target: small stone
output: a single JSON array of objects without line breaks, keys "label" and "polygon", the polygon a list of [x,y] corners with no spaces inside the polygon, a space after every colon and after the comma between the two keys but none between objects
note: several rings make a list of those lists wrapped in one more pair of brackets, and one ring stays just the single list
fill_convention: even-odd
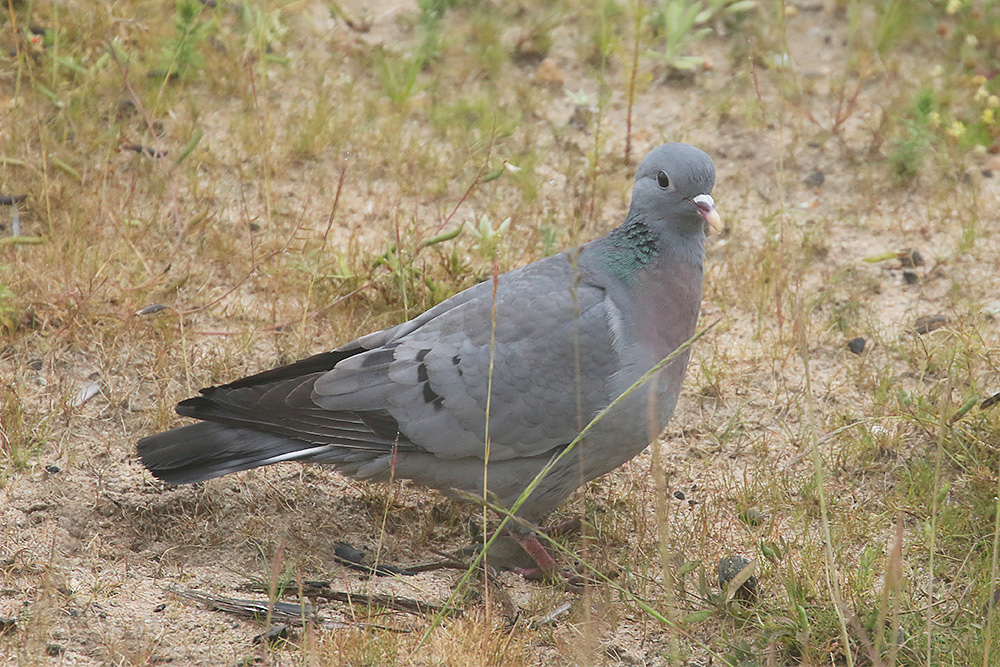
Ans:
[{"label": "small stone", "polygon": [[680,500],[684,500],[685,498],[685,494],[681,491],[675,491],[673,495],[676,499]]},{"label": "small stone", "polygon": [[980,172],[984,178],[992,178],[993,176],[993,170],[989,169],[984,169]]},{"label": "small stone", "polygon": [[344,542],[339,542],[335,547],[335,558],[340,561],[346,564],[362,565],[365,557],[365,552],[350,545]]},{"label": "small stone", "polygon": [[65,650],[63,646],[55,642],[51,642],[46,645],[45,651],[48,656],[55,657],[61,655]]},{"label": "small stone", "polygon": [[31,370],[40,371],[43,367],[43,360],[35,358],[28,361],[26,365]]},{"label": "small stone", "polygon": [[44,467],[45,472],[53,475],[57,474],[61,472],[61,468],[58,466],[53,464],[49,464]]},{"label": "small stone", "polygon": [[919,279],[916,273],[912,271],[904,271],[903,276],[905,283],[909,285],[913,285],[918,283]]},{"label": "small stone", "polygon": [[561,86],[565,83],[565,78],[554,58],[548,57],[541,61],[535,71],[534,76],[535,82],[546,85]]},{"label": "small stone", "polygon": [[254,637],[253,642],[255,644],[259,644],[261,643],[272,644],[288,638],[290,627],[286,624],[281,624],[272,627],[266,632]]},{"label": "small stone", "polygon": [[168,306],[161,304],[150,304],[141,308],[135,312],[135,316],[143,316],[157,313],[167,309]]},{"label": "small stone", "polygon": [[162,612],[164,611],[166,607],[165,603],[161,603],[159,604],[158,604],[153,608],[153,612],[156,613]]},{"label": "small stone", "polygon": [[819,170],[814,170],[803,181],[806,186],[814,188],[822,186],[825,182],[825,176],[823,172]]},{"label": "small stone", "polygon": [[848,347],[849,351],[856,355],[860,355],[864,351],[866,344],[866,340],[862,337],[858,337],[851,339],[848,343]]},{"label": "small stone", "polygon": [[749,508],[738,513],[738,518],[746,525],[752,527],[757,527],[763,524],[766,520],[766,515],[755,508]]},{"label": "small stone", "polygon": [[918,317],[914,324],[914,330],[919,336],[935,330],[943,326],[948,321],[947,317],[940,315]]},{"label": "small stone", "polygon": [[916,250],[907,248],[902,251],[899,256],[900,261],[902,268],[912,268],[924,265],[924,260],[921,254]]},{"label": "small stone", "polygon": [[993,593],[992,598],[984,607],[983,614],[988,617],[995,607],[997,607],[1000,602],[1000,588],[996,588]]},{"label": "small stone", "polygon": [[[719,586],[722,591],[726,592],[731,581],[746,567],[750,565],[750,561],[740,556],[725,557],[719,561],[718,568]],[[745,600],[749,600],[756,596],[757,586],[757,581],[755,576],[750,576],[737,590],[734,597]]]}]

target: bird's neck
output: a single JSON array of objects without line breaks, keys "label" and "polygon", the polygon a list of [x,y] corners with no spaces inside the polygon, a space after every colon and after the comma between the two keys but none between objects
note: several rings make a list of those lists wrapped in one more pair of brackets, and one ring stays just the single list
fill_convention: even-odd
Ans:
[{"label": "bird's neck", "polygon": [[641,276],[663,270],[669,270],[679,262],[694,265],[700,270],[704,260],[704,231],[700,229],[687,234],[673,229],[654,228],[639,217],[629,216],[626,222],[595,242],[602,246],[605,269],[629,285],[635,284]]}]

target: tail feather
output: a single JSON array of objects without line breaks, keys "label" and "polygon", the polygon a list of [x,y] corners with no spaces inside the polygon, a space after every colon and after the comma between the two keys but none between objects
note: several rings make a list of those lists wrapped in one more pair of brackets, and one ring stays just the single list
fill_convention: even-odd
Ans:
[{"label": "tail feather", "polygon": [[309,458],[330,447],[247,429],[206,422],[201,422],[153,435],[140,440],[137,446],[137,453],[144,466],[156,477],[172,484],[184,484],[198,482],[231,473],[285,461]]}]

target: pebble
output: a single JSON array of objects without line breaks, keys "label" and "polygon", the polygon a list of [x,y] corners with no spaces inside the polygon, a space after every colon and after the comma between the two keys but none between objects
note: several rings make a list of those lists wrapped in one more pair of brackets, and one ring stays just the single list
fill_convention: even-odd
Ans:
[{"label": "pebble", "polygon": [[535,71],[534,76],[535,82],[542,84],[556,86],[560,86],[564,84],[565,78],[563,74],[553,58],[545,58],[539,64]]},{"label": "pebble", "polygon": [[947,317],[940,315],[918,317],[914,324],[915,332],[919,335],[925,334],[935,330],[943,326],[948,321]]},{"label": "pebble", "polygon": [[825,176],[823,172],[819,170],[814,170],[803,181],[806,186],[811,187],[821,187],[825,182]]},{"label": "pebble", "polygon": [[856,355],[860,355],[864,351],[866,344],[866,339],[862,337],[857,337],[850,340],[847,345],[850,352]]},{"label": "pebble", "polygon": [[919,252],[914,249],[906,248],[900,254],[900,263],[903,268],[912,268],[924,265],[924,260]]},{"label": "pebble", "polygon": [[[726,592],[730,583],[744,568],[750,564],[750,561],[740,556],[723,557],[719,562],[718,567],[719,586],[722,591]],[[755,576],[750,576],[740,587],[736,592],[735,597],[745,600],[751,599],[756,596],[757,588],[757,580]]]}]

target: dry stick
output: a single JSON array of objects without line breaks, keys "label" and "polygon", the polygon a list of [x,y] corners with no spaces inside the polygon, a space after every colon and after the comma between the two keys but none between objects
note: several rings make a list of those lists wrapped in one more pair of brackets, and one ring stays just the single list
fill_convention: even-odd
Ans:
[{"label": "dry stick", "polygon": [[[262,156],[264,179],[264,201],[266,209],[267,220],[270,224],[272,218],[271,191],[271,183],[269,151],[263,150]],[[247,64],[255,110],[260,114],[261,110],[259,104],[252,58],[247,58]],[[270,134],[269,128],[266,122],[267,118],[265,115],[263,123],[258,115],[258,120],[260,129],[262,142],[266,145]]]},{"label": "dry stick", "polygon": [[339,591],[332,588],[328,582],[321,582],[305,580],[302,583],[302,595],[307,595],[316,598],[353,605],[359,603],[369,606],[384,607],[397,611],[424,614],[437,613],[444,608],[440,605],[426,602],[412,598],[375,593],[370,593],[366,595],[352,593],[348,591]]},{"label": "dry stick", "polygon": [[635,0],[633,8],[634,14],[634,38],[631,69],[629,78],[626,126],[626,145],[624,155],[624,163],[628,163],[630,158],[632,135],[632,114],[634,105],[639,57],[639,47],[642,19],[641,0]]},{"label": "dry stick", "polygon": [[[236,290],[256,272],[258,268],[258,263],[254,262],[253,266],[246,272],[242,278],[235,283],[232,287],[222,294],[208,302],[202,305],[178,311],[185,315],[195,313],[206,309],[218,303]],[[279,254],[283,250],[274,250],[267,255],[264,259],[264,262]]]},{"label": "dry stick", "polygon": [[[474,559],[459,582],[451,596],[445,604],[446,609],[451,606],[475,570],[484,559],[487,550],[502,532],[509,522],[523,522],[515,514],[548,473],[566,456],[570,453],[595,425],[601,421],[605,415],[636,390],[643,385],[660,370],[681,354],[723,319],[720,317],[696,333],[651,368],[597,414],[561,452],[553,457],[550,461],[529,483],[510,508],[490,507],[502,512],[503,517],[497,528],[485,544],[483,549]],[[443,613],[436,617],[421,639],[418,648],[422,647],[443,617]]]},{"label": "dry stick", "polygon": [[[151,117],[147,112],[142,103],[141,98],[136,92],[129,80],[129,69],[128,65],[120,60],[117,52],[109,39],[106,44],[106,49],[118,66],[122,75],[122,87],[128,91],[131,100],[144,119],[151,139],[156,134],[154,130]],[[158,103],[159,95],[156,101]]]},{"label": "dry stick", "polygon": [[321,248],[325,249],[329,234],[332,227],[336,211],[338,207],[340,198],[348,169],[348,162],[345,160],[340,173],[334,199],[328,218],[328,223],[323,235],[322,240]]}]

